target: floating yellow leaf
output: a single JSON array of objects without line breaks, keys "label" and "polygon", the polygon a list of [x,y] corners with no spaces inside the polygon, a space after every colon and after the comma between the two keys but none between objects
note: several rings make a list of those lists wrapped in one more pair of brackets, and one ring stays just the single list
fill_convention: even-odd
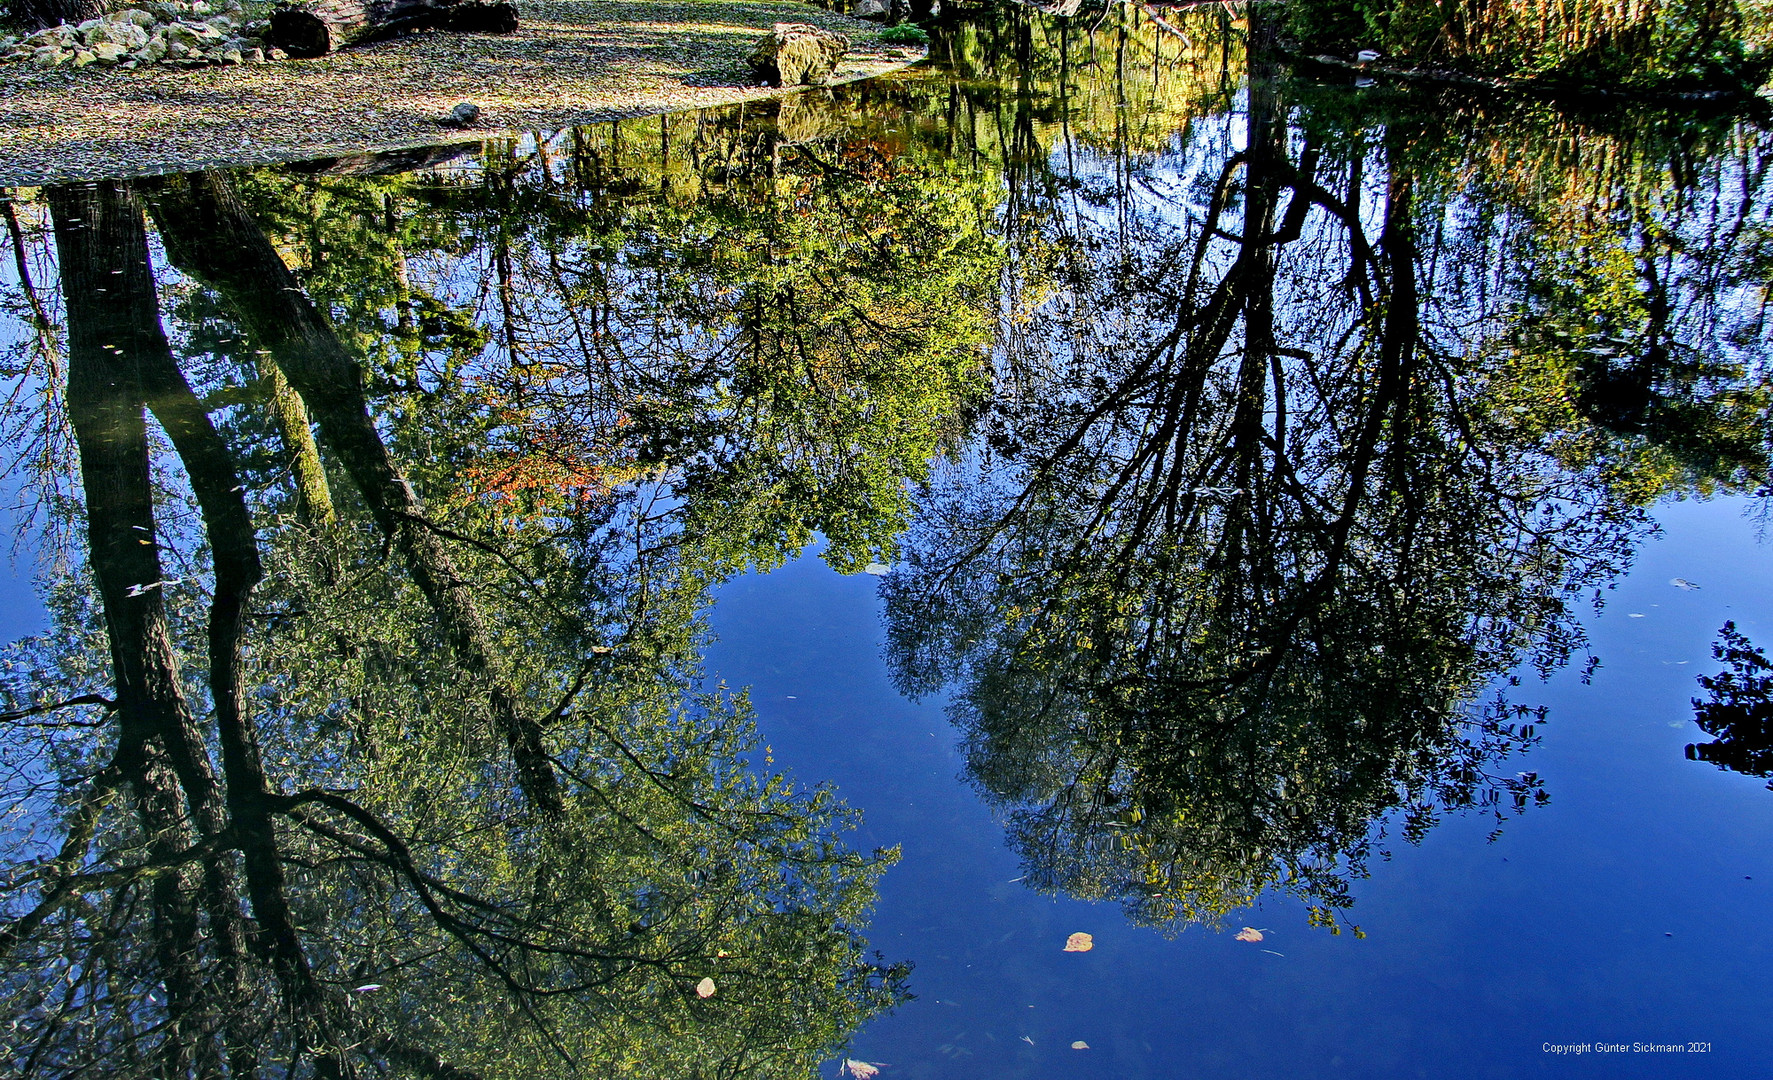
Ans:
[{"label": "floating yellow leaf", "polygon": [[1071,1048],[1075,1050],[1086,1050],[1090,1048],[1086,1041],[1078,1040],[1071,1043]]},{"label": "floating yellow leaf", "polygon": [[1062,951],[1071,952],[1087,952],[1093,948],[1093,936],[1088,933],[1079,932],[1069,935]]},{"label": "floating yellow leaf", "polygon": [[842,1071],[846,1071],[857,1080],[870,1080],[878,1075],[880,1070],[877,1064],[851,1059],[845,1059]]},{"label": "floating yellow leaf", "polygon": [[716,992],[716,987],[714,981],[711,977],[705,977],[698,982],[695,989],[698,997],[705,999],[713,996]]},{"label": "floating yellow leaf", "polygon": [[1251,927],[1245,926],[1235,936],[1235,940],[1247,942],[1259,942],[1265,939],[1261,930]]}]

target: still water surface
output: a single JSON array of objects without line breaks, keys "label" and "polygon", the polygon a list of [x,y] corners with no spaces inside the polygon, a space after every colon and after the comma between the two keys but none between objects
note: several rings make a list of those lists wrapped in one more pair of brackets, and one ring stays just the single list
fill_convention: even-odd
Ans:
[{"label": "still water surface", "polygon": [[[458,150],[12,194],[4,339],[20,392],[7,418],[21,533],[54,588],[34,603],[9,590],[8,724],[7,1064],[26,1075],[348,1075],[382,1065],[424,1075],[868,1075],[894,1077],[1773,1076],[1769,671],[1752,650],[1773,639],[1762,527],[1768,472],[1766,133],[1726,118],[1570,115],[1538,104],[1432,98],[1291,80],[1203,22],[1186,44],[1137,23],[1094,31],[1028,16],[943,33],[945,65],[766,105],[613,124]],[[93,789],[115,782],[89,846],[67,845]],[[117,707],[24,711],[117,684]],[[1728,622],[1740,636],[1734,679],[1711,650]]]}]

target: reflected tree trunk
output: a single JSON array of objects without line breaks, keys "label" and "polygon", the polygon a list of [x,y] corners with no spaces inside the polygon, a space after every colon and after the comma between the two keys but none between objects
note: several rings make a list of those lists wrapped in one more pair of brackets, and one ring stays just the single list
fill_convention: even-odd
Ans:
[{"label": "reflected tree trunk", "polygon": [[[244,711],[243,660],[247,603],[262,574],[257,541],[234,457],[174,360],[160,320],[141,204],[126,184],[104,183],[47,190],[69,313],[68,407],[80,454],[89,531],[90,565],[102,600],[112,658],[118,737],[113,761],[94,775],[73,814],[38,909],[6,926],[0,938],[9,945],[35,932],[56,907],[74,900],[104,806],[120,786],[129,790],[144,857],[115,871],[126,882],[145,882],[151,907],[153,969],[147,977],[164,996],[165,1021],[156,1020],[154,999],[107,1003],[123,1009],[143,1009],[148,1035],[124,1019],[128,1041],[155,1037],[153,1075],[204,1080],[257,1076],[275,1046],[291,1049],[290,1074],[337,1080],[357,1074],[351,1060],[366,1049],[419,1075],[454,1080],[476,1077],[394,1033],[365,1031],[340,995],[323,987],[309,960],[291,900],[276,823],[302,801],[274,791],[261,760],[254,721]],[[219,779],[202,724],[184,689],[164,594],[169,585],[160,557],[150,463],[149,410],[174,446],[198,502],[213,564],[214,585],[208,625],[209,677],[221,763]],[[246,973],[255,963],[267,966],[279,993],[260,1001]]]},{"label": "reflected tree trunk", "polygon": [[[217,779],[184,691],[167,624],[149,468],[145,370],[171,358],[160,323],[139,208],[124,188],[108,183],[48,191],[68,309],[69,340],[68,407],[81,459],[92,569],[102,598],[111,650],[119,732],[116,762],[132,793],[151,859],[179,865],[198,834],[214,838],[225,828]],[[195,884],[183,869],[155,876],[152,888],[159,963],[165,980],[171,1029],[162,1046],[168,1075],[218,1075],[220,1065],[194,1003],[202,1000]],[[224,953],[237,959],[238,921],[226,903],[221,864],[212,862],[204,890],[211,902],[210,916]]]},{"label": "reflected tree trunk", "polygon": [[410,482],[401,476],[370,416],[358,364],[302,290],[261,229],[221,177],[205,174],[160,182],[151,194],[151,207],[168,252],[177,265],[214,286],[244,319],[260,346],[269,351],[318,422],[323,441],[352,476],[380,526],[394,537],[412,575],[437,615],[458,661],[487,686],[492,721],[510,747],[523,793],[545,813],[556,817],[563,811],[558,782],[545,749],[541,724],[525,714],[507,671],[492,646],[483,615]]},{"label": "reflected tree trunk", "polygon": [[258,371],[269,387],[276,423],[287,453],[295,490],[297,517],[306,527],[324,529],[336,524],[337,518],[329,484],[313,433],[307,408],[274,359],[267,355],[259,355]]},{"label": "reflected tree trunk", "polygon": [[[155,858],[173,858],[168,844],[184,841],[164,805],[178,798],[150,755],[161,749],[199,831],[211,840],[227,836],[243,855],[247,892],[257,924],[254,947],[268,956],[321,1077],[341,1076],[342,1055],[327,1033],[320,996],[290,913],[271,812],[274,800],[261,763],[254,728],[242,711],[244,621],[248,599],[262,575],[254,531],[231,453],[174,361],[160,323],[140,204],[128,188],[115,183],[51,190],[70,324],[69,407],[79,444],[88,502],[93,569],[104,599],[118,685],[119,761],[141,792],[143,825],[159,848]],[[224,771],[226,816],[204,736],[183,692],[168,633],[155,536],[144,406],[153,411],[186,468],[209,538],[215,578],[208,628],[209,676]],[[241,952],[247,941],[239,917],[233,873],[219,857],[209,859],[203,883],[211,940],[234,996],[245,997]],[[214,1001],[213,989],[181,985],[196,976],[197,928],[182,897],[168,897],[172,940],[162,954],[170,991]],[[203,1031],[179,1031],[167,1043],[194,1046],[200,1075],[219,1075],[219,1061],[205,1059],[215,1041]],[[232,1073],[251,1068],[253,1047],[229,1038]],[[181,887],[176,875],[162,875],[154,888]]]}]

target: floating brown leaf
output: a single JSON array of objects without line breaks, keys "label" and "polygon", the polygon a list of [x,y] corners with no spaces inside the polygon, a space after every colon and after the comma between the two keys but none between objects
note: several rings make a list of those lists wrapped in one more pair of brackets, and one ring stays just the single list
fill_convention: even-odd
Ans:
[{"label": "floating brown leaf", "polygon": [[716,987],[714,981],[711,977],[705,977],[700,980],[696,986],[696,992],[699,997],[704,999],[712,997],[716,992]]},{"label": "floating brown leaf", "polygon": [[1245,926],[1235,936],[1235,940],[1247,942],[1259,942],[1265,939],[1261,930],[1251,927]]},{"label": "floating brown leaf", "polygon": [[851,1059],[845,1059],[842,1071],[846,1071],[857,1080],[870,1080],[878,1075],[880,1070],[877,1064]]},{"label": "floating brown leaf", "polygon": [[1088,933],[1079,932],[1069,935],[1063,948],[1067,952],[1087,952],[1093,948],[1093,936]]},{"label": "floating brown leaf", "polygon": [[1086,1050],[1090,1048],[1086,1041],[1078,1040],[1071,1043],[1071,1048],[1075,1050]]}]

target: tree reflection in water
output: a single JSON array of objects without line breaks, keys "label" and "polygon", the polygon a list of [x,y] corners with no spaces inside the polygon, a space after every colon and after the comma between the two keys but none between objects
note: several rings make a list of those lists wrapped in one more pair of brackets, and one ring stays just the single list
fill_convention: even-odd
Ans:
[{"label": "tree reflection in water", "polygon": [[923,695],[948,687],[973,781],[998,809],[1035,888],[1121,902],[1135,922],[1170,927],[1214,922],[1272,892],[1302,899],[1315,921],[1339,930],[1356,880],[1397,835],[1414,842],[1448,812],[1480,808],[1500,819],[1548,796],[1536,776],[1504,762],[1533,743],[1543,713],[1494,693],[1524,661],[1542,672],[1588,658],[1576,608],[1625,566],[1649,500],[1684,491],[1752,490],[1767,477],[1767,386],[1757,370],[1765,335],[1757,316],[1717,305],[1719,289],[1757,288],[1761,136],[1722,124],[1704,161],[1644,124],[1625,140],[1545,112],[1499,117],[1480,107],[1351,122],[1337,98],[1279,84],[1255,57],[1242,107],[1194,125],[1184,145],[1143,155],[1112,143],[1060,164],[1052,196],[1025,211],[1017,292],[978,451],[932,486],[887,592],[890,661],[902,690]]},{"label": "tree reflection in water", "polygon": [[[21,1075],[362,1075],[803,1075],[903,992],[904,968],[867,959],[859,929],[892,850],[861,854],[841,842],[852,816],[829,792],[762,771],[744,697],[698,683],[705,590],[731,570],[797,550],[814,525],[850,524],[858,552],[882,546],[901,507],[864,498],[870,487],[896,492],[929,457],[977,368],[983,320],[963,306],[932,315],[902,290],[990,278],[991,244],[948,235],[936,249],[882,258],[879,213],[835,196],[856,181],[811,156],[687,215],[668,205],[650,221],[664,257],[699,251],[714,215],[741,213],[764,258],[711,253],[720,291],[668,298],[650,324],[578,339],[577,355],[529,341],[496,356],[479,382],[435,380],[392,409],[358,362],[351,306],[315,301],[228,178],[215,175],[50,190],[69,331],[67,406],[79,444],[95,606],[75,584],[59,594],[57,632],[18,650],[31,675],[11,681],[7,756],[29,830],[8,837],[5,1021]],[[143,206],[187,289],[185,304],[233,321],[223,359],[246,384],[218,429],[162,331]],[[448,469],[497,435],[529,436],[573,429],[581,462],[626,471],[627,483],[475,485],[486,472]],[[557,292],[529,294],[565,313],[615,265],[580,255],[620,220],[569,221],[568,248],[508,245],[495,258],[555,267]],[[824,226],[849,225],[802,265],[833,293],[804,287],[773,258],[796,255],[797,202],[773,193],[791,177],[826,201]],[[408,292],[386,337],[410,333],[409,368],[472,361],[490,337],[465,326],[428,337]],[[926,171],[909,167],[864,178],[903,204],[931,183]],[[733,179],[779,149],[768,137],[722,167]],[[541,403],[522,409],[484,392],[522,382]],[[238,445],[270,439],[288,474]],[[603,182],[586,185],[576,208],[606,205]],[[650,355],[651,365],[609,363],[619,348]],[[172,443],[160,462],[144,408]],[[402,447],[417,428],[430,436],[421,455]],[[811,339],[838,334],[861,358]],[[508,454],[508,476],[537,465]]]},{"label": "tree reflection in water", "polygon": [[1726,662],[1728,670],[1698,680],[1707,697],[1693,700],[1695,723],[1715,740],[1686,746],[1686,756],[1691,760],[1711,762],[1720,768],[1758,777],[1773,777],[1773,662],[1730,622],[1725,623],[1712,649],[1714,659]]},{"label": "tree reflection in water", "polygon": [[[52,599],[55,631],[14,647],[4,683],[10,822],[0,938],[8,1068],[23,1075],[801,1075],[904,993],[905,969],[866,957],[861,926],[890,852],[851,852],[835,795],[767,773],[741,696],[700,683],[708,589],[741,568],[776,566],[822,533],[835,568],[897,561],[886,588],[891,666],[912,693],[951,687],[974,781],[999,809],[1036,887],[1122,902],[1144,924],[1211,922],[1278,890],[1338,929],[1370,856],[1460,810],[1509,814],[1547,793],[1504,759],[1532,744],[1539,713],[1491,692],[1519,667],[1591,663],[1575,612],[1625,564],[1649,502],[1668,493],[1755,490],[1767,477],[1761,323],[1710,300],[1764,281],[1761,136],[1731,126],[1597,130],[1544,110],[1434,101],[1437,117],[1347,115],[1341,96],[1280,81],[1262,55],[1207,32],[1182,39],[1122,20],[1100,32],[1024,14],[938,41],[965,78],[920,75],[800,98],[760,123],[756,107],[487,145],[469,170],[361,178],[269,171],[60,188],[47,194],[66,305],[65,411],[79,446],[86,557]],[[54,315],[28,289],[31,348],[54,360]]]}]

